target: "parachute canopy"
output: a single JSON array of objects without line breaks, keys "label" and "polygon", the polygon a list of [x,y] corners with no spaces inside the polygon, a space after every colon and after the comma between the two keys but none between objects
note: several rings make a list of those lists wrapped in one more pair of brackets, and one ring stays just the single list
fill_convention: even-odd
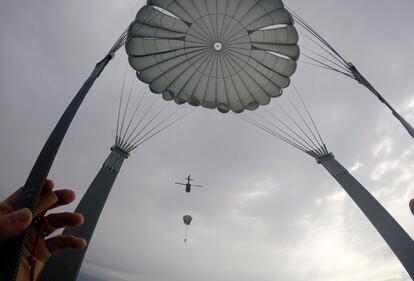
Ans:
[{"label": "parachute canopy", "polygon": [[206,0],[202,1],[188,0],[148,0],[147,5],[140,9],[128,32],[126,46],[130,64],[136,71],[138,78],[149,85],[152,92],[161,94],[165,100],[174,100],[177,104],[187,103],[212,109],[216,108],[224,113],[230,110],[239,113],[246,109],[254,110],[260,105],[268,104],[271,98],[280,96],[283,88],[287,87],[296,68],[296,61],[299,57],[298,34],[293,25],[293,19],[280,0],[238,0]]},{"label": "parachute canopy", "polygon": [[192,217],[189,215],[185,215],[184,214],[183,219],[185,225],[190,225],[191,221],[192,221]]}]

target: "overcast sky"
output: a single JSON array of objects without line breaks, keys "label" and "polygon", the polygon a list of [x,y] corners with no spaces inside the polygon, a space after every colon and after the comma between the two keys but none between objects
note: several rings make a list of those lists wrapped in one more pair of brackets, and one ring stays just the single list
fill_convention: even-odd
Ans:
[{"label": "overcast sky", "polygon": [[[236,280],[244,281],[305,280],[328,281],[408,281],[403,268],[374,228],[332,177],[311,158],[230,115],[199,107],[194,113],[141,147],[124,163],[99,222],[82,268],[81,281],[132,281],[181,280],[213,281]],[[41,148],[59,117],[98,61],[104,56],[120,34],[132,20],[144,1],[76,0],[44,1],[13,0],[0,2],[0,199],[24,183]],[[384,106],[364,88],[350,79],[300,63],[292,81],[303,95],[329,148],[340,162],[369,190],[410,234],[414,236],[414,219],[407,204],[414,195],[414,142]],[[414,83],[412,67],[414,63],[413,11],[414,3],[410,0],[347,0],[313,1],[285,0],[285,4],[302,16],[348,59],[358,66],[368,79],[410,123],[414,125]],[[94,85],[70,128],[49,175],[59,187],[72,187],[80,199],[107,156],[115,137],[117,107],[126,61],[125,52],[122,48]],[[197,182],[207,187],[188,194],[173,184],[191,173]],[[193,218],[187,243],[183,244],[184,226],[182,220],[183,214],[191,214]],[[140,82],[137,91],[144,91],[145,85]],[[133,79],[133,71],[129,68],[128,79]],[[75,209],[77,201],[67,209]]]}]

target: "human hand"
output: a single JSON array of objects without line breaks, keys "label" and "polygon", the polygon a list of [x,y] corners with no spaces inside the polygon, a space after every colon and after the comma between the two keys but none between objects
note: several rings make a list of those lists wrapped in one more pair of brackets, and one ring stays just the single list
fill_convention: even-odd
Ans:
[{"label": "human hand", "polygon": [[[0,242],[16,237],[25,231],[30,225],[33,219],[33,216],[30,210],[26,208],[18,210],[15,210],[15,206],[22,190],[21,188],[4,201],[0,203]],[[80,226],[83,222],[83,216],[80,214],[65,212],[63,213],[58,213],[50,214],[45,217],[45,221],[43,231],[46,234],[50,234],[60,228],[67,227],[73,227]],[[71,248],[80,249],[86,247],[86,240],[80,237],[59,235],[44,241],[44,245],[51,254],[66,248]],[[55,191],[54,192],[58,199],[58,201],[48,209],[50,210],[70,203],[75,200],[75,193],[70,190],[64,189]],[[54,187],[52,180],[46,180],[42,190],[47,191],[51,191]]]}]

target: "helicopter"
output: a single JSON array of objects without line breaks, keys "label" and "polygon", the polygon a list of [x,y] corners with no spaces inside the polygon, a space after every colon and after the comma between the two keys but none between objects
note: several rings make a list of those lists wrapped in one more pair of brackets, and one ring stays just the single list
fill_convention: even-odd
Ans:
[{"label": "helicopter", "polygon": [[184,185],[186,187],[185,190],[188,193],[192,192],[191,191],[191,187],[204,187],[200,185],[195,185],[190,183],[190,181],[194,181],[193,180],[191,177],[191,175],[189,175],[184,179],[188,182],[186,183],[181,183],[175,182],[175,184],[180,185]]}]

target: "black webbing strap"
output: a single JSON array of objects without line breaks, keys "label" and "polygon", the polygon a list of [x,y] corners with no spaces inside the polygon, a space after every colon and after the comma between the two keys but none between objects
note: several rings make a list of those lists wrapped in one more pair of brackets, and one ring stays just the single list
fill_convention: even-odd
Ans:
[{"label": "black webbing strap", "polygon": [[353,64],[349,63],[349,68],[352,73],[357,80],[369,90],[383,103],[390,109],[392,113],[403,126],[405,128],[412,138],[414,138],[414,128],[396,111],[388,102],[369,82],[356,68]]},{"label": "black webbing strap", "polygon": [[[42,149],[34,165],[24,186],[20,197],[16,206],[17,209],[24,208],[28,208],[33,211],[36,207],[40,196],[43,184],[48,174],[53,163],[58,150],[71,123],[75,115],[83,100],[97,78],[101,73],[105,67],[112,58],[112,54],[109,54],[96,65],[93,71],[69,105],[61,117]],[[28,230],[15,239],[8,240],[0,244],[0,281],[15,281],[16,279],[25,240],[28,234]]]}]

